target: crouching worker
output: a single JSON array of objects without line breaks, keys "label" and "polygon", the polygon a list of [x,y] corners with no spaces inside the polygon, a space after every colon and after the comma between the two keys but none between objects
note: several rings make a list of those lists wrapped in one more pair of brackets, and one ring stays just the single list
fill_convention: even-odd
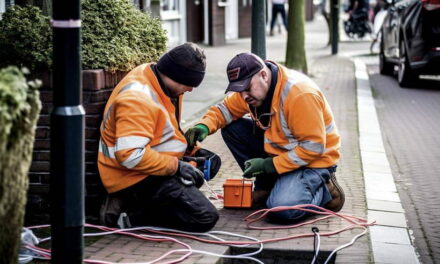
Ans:
[{"label": "crouching worker", "polygon": [[[335,179],[336,165],[339,159],[340,137],[329,104],[315,83],[302,73],[290,70],[272,61],[264,61],[252,53],[242,53],[235,56],[227,66],[229,84],[225,92],[230,92],[223,102],[211,107],[199,123],[187,131],[186,136],[190,145],[202,140],[220,128],[223,138],[243,172],[243,176],[249,178],[255,177],[255,188],[253,194],[253,207],[266,206],[270,208],[281,206],[291,206],[303,204],[312,204],[336,211],[341,210],[345,200],[343,191]],[[294,222],[306,216],[306,212],[299,210],[289,210],[270,214],[271,219],[280,222]],[[250,118],[244,117],[248,113]]]},{"label": "crouching worker", "polygon": [[107,198],[101,209],[100,215],[101,225],[116,226],[122,212],[126,212],[129,221],[125,221],[125,225],[138,226],[151,225],[198,232],[209,231],[216,223],[219,216],[217,210],[199,189],[204,184],[204,174],[200,169],[204,165],[188,162],[195,158],[183,157],[189,155],[209,159],[212,163],[210,173],[211,178],[216,174],[220,166],[220,160],[218,156],[204,149],[196,148],[191,153],[187,152],[187,143],[179,125],[180,119],[182,96],[185,92],[190,92],[202,82],[205,73],[206,59],[202,50],[194,43],[187,43],[176,47],[163,55],[156,64],[152,63],[140,65],[127,74],[114,89],[107,103],[103,117],[98,158],[98,166],[101,179],[108,193]]}]

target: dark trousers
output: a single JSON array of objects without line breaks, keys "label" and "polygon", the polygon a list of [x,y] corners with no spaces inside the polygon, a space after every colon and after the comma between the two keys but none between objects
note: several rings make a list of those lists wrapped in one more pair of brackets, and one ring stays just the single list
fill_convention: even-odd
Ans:
[{"label": "dark trousers", "polygon": [[[233,155],[241,169],[244,170],[244,162],[249,159],[256,158],[265,158],[270,156],[264,151],[264,131],[254,124],[252,120],[248,118],[240,118],[227,126],[221,130],[222,136],[224,141]],[[255,190],[271,190],[275,183],[277,177],[267,177],[267,175],[256,176],[255,183]]]},{"label": "dark trousers", "polygon": [[122,200],[122,206],[121,211],[127,213],[130,221],[133,226],[144,226],[148,225],[164,227],[195,232],[205,232],[214,227],[219,217],[218,211],[204,195],[203,193],[194,186],[185,186],[174,176],[149,176],[140,182],[128,188],[109,195]]},{"label": "dark trousers", "polygon": [[270,28],[271,32],[272,32],[275,25],[278,14],[280,12],[283,22],[284,25],[287,31],[288,27],[286,15],[286,12],[284,6],[284,4],[273,4],[272,7],[272,11],[271,26]]}]

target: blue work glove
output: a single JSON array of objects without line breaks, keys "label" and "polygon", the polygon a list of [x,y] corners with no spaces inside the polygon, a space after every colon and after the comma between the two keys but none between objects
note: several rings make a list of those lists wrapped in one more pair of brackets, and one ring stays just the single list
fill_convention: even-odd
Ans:
[{"label": "blue work glove", "polygon": [[197,141],[201,142],[208,136],[209,132],[209,130],[207,126],[203,124],[198,124],[193,127],[189,129],[186,131],[185,135],[184,135],[188,143],[188,150],[192,150],[196,144]]},{"label": "blue work glove", "polygon": [[257,176],[262,174],[273,175],[277,174],[273,161],[273,157],[271,157],[263,159],[264,158],[256,158],[245,161],[245,169],[243,173],[243,177],[250,178]]},{"label": "blue work glove", "polygon": [[189,186],[194,185],[198,188],[199,188],[203,185],[204,181],[204,176],[203,172],[198,169],[190,164],[184,161],[179,160],[178,167],[178,169],[176,175],[184,185]]}]

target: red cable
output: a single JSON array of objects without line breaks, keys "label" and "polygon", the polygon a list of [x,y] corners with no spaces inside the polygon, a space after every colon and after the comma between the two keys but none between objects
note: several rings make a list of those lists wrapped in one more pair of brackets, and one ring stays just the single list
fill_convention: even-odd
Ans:
[{"label": "red cable", "polygon": [[[329,236],[337,234],[350,229],[359,228],[366,230],[367,227],[375,224],[375,221],[369,223],[366,219],[354,216],[336,213],[324,208],[311,204],[302,204],[304,205],[289,206],[285,206],[259,210],[251,214],[244,218],[247,223],[247,227],[250,229],[264,230],[271,229],[277,229],[294,228],[326,219],[337,216],[352,224],[350,225],[332,232],[321,232],[320,236]],[[251,224],[260,220],[271,212],[283,211],[284,210],[301,210],[306,212],[324,215],[323,217],[304,222],[296,225],[272,227],[260,227],[251,225]],[[212,244],[227,245],[246,245],[268,243],[299,238],[310,237],[315,235],[312,233],[307,233],[271,239],[268,239],[256,241],[218,241],[200,238],[196,236],[187,234],[163,231],[146,228],[138,231],[145,231],[158,234],[187,238],[198,241]],[[95,228],[106,231],[112,231],[116,234],[120,234],[150,241],[169,241],[177,243],[187,248],[189,252],[177,259],[165,263],[176,263],[182,261],[191,255],[191,247],[181,241],[165,238],[148,238],[126,231],[120,231],[116,228],[112,228],[101,226],[86,224],[85,226]],[[163,259],[174,252],[170,251],[153,261],[153,263]],[[85,262],[92,263],[109,263],[90,260],[84,260]],[[30,228],[48,227],[46,225],[41,225],[43,226],[29,227]],[[42,249],[36,247],[34,248],[49,252],[50,254],[50,250]]]},{"label": "red cable", "polygon": [[[375,223],[370,223],[365,219],[359,217],[337,213],[321,207],[311,204],[302,204],[304,205],[274,207],[274,208],[258,210],[244,218],[247,223],[247,227],[251,229],[265,230],[274,229],[281,229],[294,228],[308,224],[311,224],[331,217],[338,216],[355,225],[368,226]],[[283,211],[286,210],[299,210],[317,214],[326,215],[327,216],[298,224],[294,225],[283,226],[271,227],[257,227],[250,224],[257,221],[258,221],[264,217],[271,212],[276,212]],[[259,214],[261,214],[259,217],[253,217]],[[317,210],[309,209],[311,208],[315,208]]]},{"label": "red cable", "polygon": [[[330,232],[320,233],[321,236],[328,236],[337,234],[350,229],[359,228],[365,229],[368,226],[374,225],[375,222],[368,223],[366,219],[354,216],[336,213],[327,209],[311,204],[303,204],[305,205],[289,206],[277,207],[269,209],[262,209],[251,214],[243,219],[248,222],[247,226],[251,229],[258,229],[262,230],[288,228],[286,227],[257,227],[250,225],[250,224],[259,220],[265,216],[270,212],[275,212],[285,210],[300,210],[317,214],[328,215],[326,216],[300,224],[291,226],[292,227],[302,226],[303,225],[312,223],[332,217],[337,216],[351,223],[352,225]],[[255,241],[216,241],[200,238],[192,235],[148,229],[144,229],[150,232],[165,235],[169,235],[187,238],[202,242],[214,244],[241,245],[245,245],[267,243],[297,238],[314,236],[314,233],[301,234],[278,238]],[[261,213],[261,217],[253,218],[252,217]],[[306,207],[316,208],[317,210],[310,209]]]}]

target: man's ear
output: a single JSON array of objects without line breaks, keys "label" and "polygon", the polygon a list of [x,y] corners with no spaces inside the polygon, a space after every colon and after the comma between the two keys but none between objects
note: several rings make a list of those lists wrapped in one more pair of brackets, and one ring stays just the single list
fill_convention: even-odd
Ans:
[{"label": "man's ear", "polygon": [[266,70],[262,70],[260,73],[262,78],[263,78],[264,82],[268,82],[269,77],[267,72]]}]

